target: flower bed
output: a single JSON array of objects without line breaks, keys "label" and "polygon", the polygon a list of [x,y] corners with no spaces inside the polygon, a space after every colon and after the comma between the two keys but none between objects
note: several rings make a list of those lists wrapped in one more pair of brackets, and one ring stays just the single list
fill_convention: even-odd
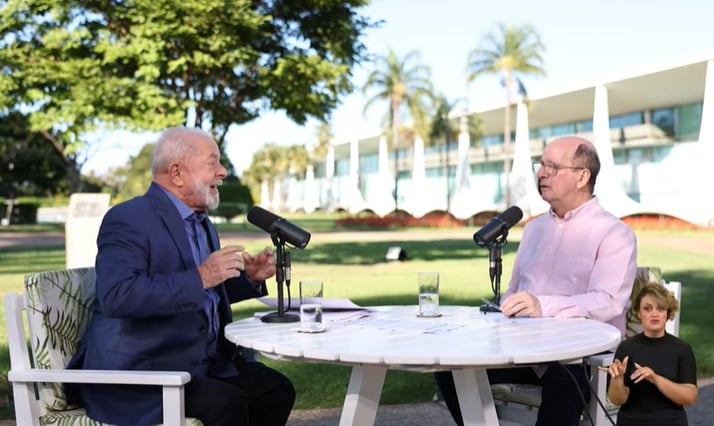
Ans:
[{"label": "flower bed", "polygon": [[[497,212],[480,213],[469,220],[460,220],[445,212],[432,212],[420,218],[416,218],[403,211],[397,211],[382,217],[372,213],[366,212],[336,220],[337,226],[352,228],[395,228],[416,227],[447,228],[482,225],[488,222]],[[626,217],[621,219],[634,229],[648,230],[653,229],[672,229],[676,230],[699,229],[700,227],[680,219],[665,215],[645,214]]]}]

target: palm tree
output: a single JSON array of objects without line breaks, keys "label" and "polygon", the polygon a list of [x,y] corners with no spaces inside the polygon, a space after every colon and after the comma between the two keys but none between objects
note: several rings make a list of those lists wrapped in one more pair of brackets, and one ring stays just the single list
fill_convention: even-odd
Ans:
[{"label": "palm tree", "polygon": [[[465,98],[460,98],[450,101],[444,94],[436,96],[434,104],[434,111],[431,118],[429,129],[429,137],[427,140],[427,145],[432,146],[436,146],[438,142],[443,142],[441,154],[441,167],[444,171],[446,184],[446,199],[447,211],[450,207],[451,189],[450,182],[449,146],[454,135],[458,135],[460,131],[459,124],[459,119],[451,119],[450,117],[460,105],[467,101]],[[480,120],[478,116],[471,114],[467,116],[467,124],[470,140],[474,140],[480,137]]]},{"label": "palm tree", "polygon": [[312,149],[312,155],[315,160],[324,160],[326,155],[329,148],[330,143],[334,136],[331,128],[329,123],[322,121],[317,125],[315,137],[316,137],[316,142]]},{"label": "palm tree", "polygon": [[389,100],[389,119],[391,127],[391,143],[394,156],[394,169],[395,177],[394,188],[395,212],[397,208],[398,192],[398,166],[397,149],[399,145],[399,124],[400,110],[405,106],[409,117],[413,120],[414,129],[418,132],[424,129],[428,109],[426,103],[433,98],[433,93],[429,67],[419,63],[419,52],[411,51],[402,58],[398,58],[393,49],[388,49],[387,55],[375,57],[375,68],[368,76],[362,90],[366,93],[371,89],[376,89],[377,93],[367,101],[364,108],[365,112],[375,101]]},{"label": "palm tree", "polygon": [[467,82],[471,82],[476,78],[484,74],[502,74],[502,83],[506,90],[506,103],[504,121],[504,177],[505,183],[504,200],[507,207],[510,203],[509,186],[510,162],[509,156],[511,141],[511,118],[512,96],[511,89],[516,82],[522,95],[525,95],[525,90],[520,80],[513,74],[518,73],[524,74],[545,75],[542,54],[545,48],[538,33],[532,26],[527,24],[519,27],[506,26],[502,23],[498,25],[498,30],[490,32],[483,37],[477,48],[469,53],[467,67]]}]

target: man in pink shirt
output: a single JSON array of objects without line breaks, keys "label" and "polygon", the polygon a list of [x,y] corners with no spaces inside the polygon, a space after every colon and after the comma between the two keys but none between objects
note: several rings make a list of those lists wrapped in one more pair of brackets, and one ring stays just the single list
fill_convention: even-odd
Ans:
[{"label": "man in pink shirt", "polygon": [[[595,147],[585,139],[568,136],[553,140],[545,148],[540,162],[534,164],[540,195],[551,207],[549,212],[534,219],[526,225],[518,250],[508,290],[504,293],[500,307],[504,315],[536,317],[582,317],[595,319],[615,325],[625,335],[625,314],[636,272],[636,239],[632,230],[620,220],[602,208],[593,193],[600,164]],[[577,425],[590,392],[587,368],[582,365],[553,365],[534,369],[529,367],[519,368],[492,369],[488,371],[490,383],[516,383],[537,384],[542,386],[542,399],[536,426]],[[457,424],[463,424],[451,373],[436,373],[437,384]]]}]

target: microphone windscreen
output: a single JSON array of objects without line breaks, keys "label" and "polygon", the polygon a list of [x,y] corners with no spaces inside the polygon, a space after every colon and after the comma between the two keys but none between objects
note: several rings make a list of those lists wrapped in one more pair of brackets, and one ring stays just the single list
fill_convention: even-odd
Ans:
[{"label": "microphone windscreen", "polygon": [[506,223],[509,228],[516,224],[522,219],[523,215],[523,211],[517,206],[512,206],[498,216]]},{"label": "microphone windscreen", "polygon": [[247,221],[256,226],[269,233],[272,232],[271,226],[278,220],[280,219],[280,217],[258,206],[252,206],[249,210],[247,214]]}]

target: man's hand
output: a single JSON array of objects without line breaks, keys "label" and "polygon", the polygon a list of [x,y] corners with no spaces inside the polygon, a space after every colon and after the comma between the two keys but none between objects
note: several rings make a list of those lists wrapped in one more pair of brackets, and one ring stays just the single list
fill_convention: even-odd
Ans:
[{"label": "man's hand", "polygon": [[211,288],[218,285],[227,279],[239,276],[241,270],[245,269],[244,255],[245,257],[244,247],[240,246],[227,246],[211,253],[198,267],[198,272],[201,278],[204,288]]},{"label": "man's hand", "polygon": [[276,273],[276,258],[271,248],[267,247],[265,249],[255,256],[251,256],[248,252],[242,252],[243,259],[245,263],[245,271],[249,279],[256,282],[263,281],[272,276]]},{"label": "man's hand", "polygon": [[500,307],[503,314],[510,317],[517,316],[542,317],[542,312],[539,300],[534,296],[526,291],[522,291],[513,294],[501,302]]}]

